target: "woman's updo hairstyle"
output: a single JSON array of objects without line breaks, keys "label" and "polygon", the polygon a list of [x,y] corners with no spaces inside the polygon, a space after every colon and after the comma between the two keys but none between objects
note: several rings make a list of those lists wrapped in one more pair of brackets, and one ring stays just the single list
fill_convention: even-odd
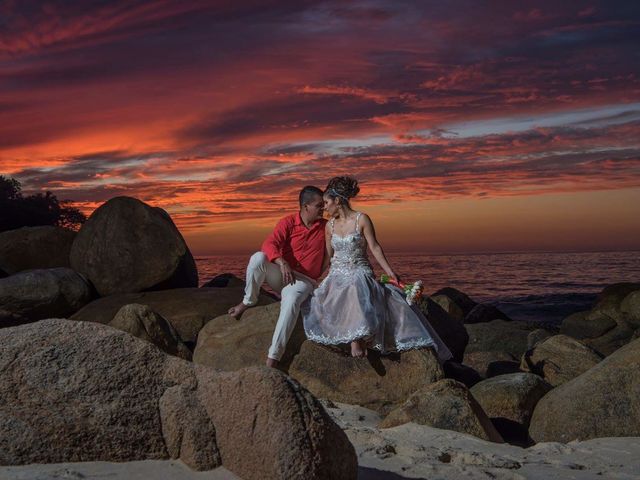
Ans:
[{"label": "woman's updo hairstyle", "polygon": [[330,180],[324,193],[332,198],[339,198],[343,201],[347,202],[358,194],[360,190],[357,179],[347,176],[337,176]]}]

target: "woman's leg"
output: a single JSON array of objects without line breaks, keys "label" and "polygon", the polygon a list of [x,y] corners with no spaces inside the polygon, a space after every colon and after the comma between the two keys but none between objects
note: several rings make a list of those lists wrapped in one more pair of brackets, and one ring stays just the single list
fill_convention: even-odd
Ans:
[{"label": "woman's leg", "polygon": [[364,339],[359,339],[351,342],[351,353],[353,357],[360,358],[367,356],[367,350],[366,343]]}]

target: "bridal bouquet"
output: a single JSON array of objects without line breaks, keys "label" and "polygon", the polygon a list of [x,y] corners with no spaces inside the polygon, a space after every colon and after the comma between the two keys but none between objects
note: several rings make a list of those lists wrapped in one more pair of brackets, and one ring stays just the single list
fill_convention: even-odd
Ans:
[{"label": "bridal bouquet", "polygon": [[389,284],[394,285],[400,288],[405,292],[406,296],[406,300],[409,305],[411,305],[417,302],[422,298],[423,291],[424,289],[422,280],[419,280],[413,283],[407,284],[400,283],[393,280],[386,274],[382,274],[380,280],[381,284]]}]

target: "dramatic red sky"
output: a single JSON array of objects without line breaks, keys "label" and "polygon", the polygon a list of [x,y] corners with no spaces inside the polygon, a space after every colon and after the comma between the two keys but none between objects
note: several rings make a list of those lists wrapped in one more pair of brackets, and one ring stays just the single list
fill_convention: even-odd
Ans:
[{"label": "dramatic red sky", "polygon": [[393,1],[77,1],[37,2],[0,1],[0,174],[19,179],[26,194],[49,189],[88,213],[113,196],[129,195],[169,211],[196,255],[254,251],[280,215],[297,209],[297,191],[308,183],[324,188],[330,176],[348,174],[361,180],[361,193],[353,206],[370,214],[387,251],[458,252],[533,250],[640,249],[640,2],[625,1],[563,2]]}]

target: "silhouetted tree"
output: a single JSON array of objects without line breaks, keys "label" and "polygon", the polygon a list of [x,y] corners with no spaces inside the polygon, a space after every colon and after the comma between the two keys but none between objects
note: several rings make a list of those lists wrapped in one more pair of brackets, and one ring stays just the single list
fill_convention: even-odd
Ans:
[{"label": "silhouetted tree", "polygon": [[6,178],[0,174],[0,231],[10,230],[26,226],[53,225],[77,230],[87,217],[76,208],[69,206],[69,200],[59,201],[55,195],[49,191],[26,196],[22,195],[20,182],[12,178]]}]

